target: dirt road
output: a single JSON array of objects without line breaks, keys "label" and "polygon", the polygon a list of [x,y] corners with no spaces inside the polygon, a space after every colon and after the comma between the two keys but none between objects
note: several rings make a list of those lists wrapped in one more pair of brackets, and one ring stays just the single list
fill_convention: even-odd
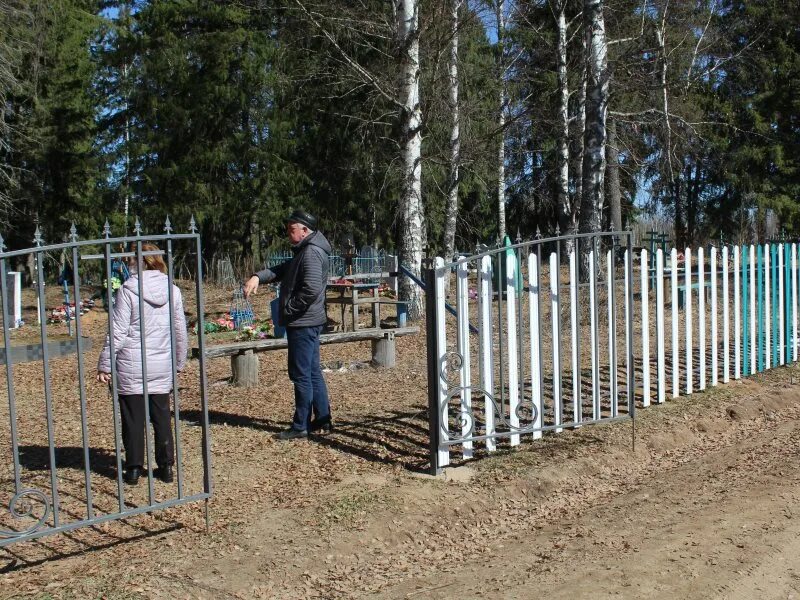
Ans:
[{"label": "dirt road", "polygon": [[[281,357],[262,364],[268,382],[260,394],[274,394],[274,404],[220,385],[215,388],[212,413],[216,491],[211,507],[212,533],[204,532],[201,507],[192,506],[0,550],[0,596],[51,598],[465,598],[480,597],[535,598],[800,598],[800,452],[800,369],[788,368],[638,412],[634,453],[629,423],[583,428],[482,457],[437,479],[414,473],[413,467],[425,461],[424,380],[411,345],[400,348],[401,363],[388,386],[386,372],[362,371],[328,375],[332,395],[339,398],[337,431],[317,441],[282,444],[273,440],[290,403],[279,373]],[[223,377],[227,364],[210,373],[211,382]]]}]

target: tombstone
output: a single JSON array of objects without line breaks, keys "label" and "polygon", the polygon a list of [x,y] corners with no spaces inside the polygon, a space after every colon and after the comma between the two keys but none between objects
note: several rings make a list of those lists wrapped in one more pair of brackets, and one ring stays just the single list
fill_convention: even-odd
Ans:
[{"label": "tombstone", "polygon": [[380,267],[379,264],[380,262],[377,250],[373,246],[366,245],[361,248],[359,255],[359,272],[364,273],[373,273],[378,271]]},{"label": "tombstone", "polygon": [[7,278],[6,283],[6,296],[5,301],[8,311],[10,323],[8,324],[10,329],[18,328],[22,324],[21,303],[22,281],[22,273],[11,271],[6,274]]}]

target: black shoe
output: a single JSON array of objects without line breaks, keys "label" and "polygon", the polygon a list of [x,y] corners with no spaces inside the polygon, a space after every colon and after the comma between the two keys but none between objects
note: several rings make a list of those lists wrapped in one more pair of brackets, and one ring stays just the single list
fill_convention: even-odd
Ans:
[{"label": "black shoe", "polygon": [[292,428],[286,430],[281,432],[278,437],[281,440],[285,441],[298,439],[307,438],[308,434],[307,430],[299,430]]},{"label": "black shoe", "polygon": [[138,484],[139,479],[141,475],[141,467],[131,467],[126,469],[123,475],[123,479],[126,483],[130,485],[134,485]]},{"label": "black shoe", "polygon": [[157,476],[162,482],[167,483],[172,483],[174,480],[173,471],[173,467],[170,465],[162,467],[157,468]]},{"label": "black shoe", "polygon": [[329,433],[333,431],[333,427],[331,419],[332,417],[328,416],[323,418],[313,420],[310,425],[310,432],[316,432]]}]

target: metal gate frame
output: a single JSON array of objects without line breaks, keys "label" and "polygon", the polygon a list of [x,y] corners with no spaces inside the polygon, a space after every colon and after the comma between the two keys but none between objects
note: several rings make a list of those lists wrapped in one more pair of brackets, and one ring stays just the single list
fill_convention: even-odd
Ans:
[{"label": "metal gate frame", "polygon": [[[3,307],[3,338],[6,349],[10,349],[10,308],[7,304],[7,260],[29,254],[35,255],[38,310],[45,395],[50,479],[49,496],[46,491],[24,486],[21,477],[16,405],[11,352],[6,353],[5,365],[8,393],[11,446],[14,476],[14,493],[7,509],[15,519],[36,519],[32,525],[20,530],[0,530],[0,548],[16,543],[198,501],[205,500],[205,518],[208,527],[208,501],[213,494],[205,353],[202,247],[195,220],[192,215],[188,233],[174,233],[169,218],[165,220],[164,234],[143,235],[137,217],[133,236],[112,237],[109,222],[105,223],[102,239],[79,240],[74,223],[66,243],[45,245],[37,225],[32,248],[5,252],[5,243],[0,235],[0,301]],[[111,385],[117,474],[117,511],[99,514],[93,504],[89,450],[82,329],[80,310],[80,260],[104,260],[107,292],[111,296],[112,258],[135,257],[141,273],[143,256],[157,253],[143,251],[142,244],[148,242],[161,242],[162,248],[158,253],[167,258],[170,320],[172,326],[173,243],[177,241],[188,242],[193,251],[196,264],[196,304],[198,319],[199,362],[203,475],[202,492],[186,495],[183,481],[180,406],[177,382],[175,336],[171,336],[174,425],[176,462],[177,496],[158,502],[154,497],[153,470],[153,452],[150,436],[149,402],[145,402],[145,432],[148,503],[133,508],[126,506],[122,474],[121,443],[116,370],[113,339],[110,335],[112,379]],[[72,284],[76,306],[74,313],[77,352],[84,476],[86,495],[86,518],[64,523],[59,506],[59,492],[56,461],[57,447],[55,443],[48,343],[43,263],[45,252],[64,251],[70,254],[73,267]],[[147,394],[146,373],[146,345],[141,338],[145,398]],[[102,254],[80,255],[79,249],[93,247],[103,247]],[[112,246],[135,244],[135,252],[113,252]],[[32,504],[40,504],[43,515],[33,514],[36,507]],[[109,309],[109,331],[112,326],[112,313]],[[140,317],[144,308],[140,302]]]},{"label": "metal gate frame", "polygon": [[[495,440],[508,437],[515,446],[523,434],[541,437],[542,432],[635,418],[634,380],[632,232],[621,231],[540,238],[483,252],[447,263],[442,258],[426,259],[423,270],[426,293],[427,358],[430,473],[436,476],[449,462],[449,449],[460,444],[465,459],[471,457],[473,442],[484,442],[488,451],[495,450]],[[579,298],[578,276],[584,275],[589,289],[593,417],[584,419],[581,398],[580,324],[572,329],[573,371],[573,404],[577,419],[567,423],[563,418],[565,402],[562,393],[560,278],[562,252],[566,252],[570,270],[570,307],[577,307]],[[554,424],[545,426],[543,419],[543,360],[540,348],[542,336],[542,254],[545,247],[549,248],[549,263],[558,275],[552,280],[553,400]],[[469,367],[470,333],[478,333],[480,373],[495,369],[492,336],[492,274],[497,276],[498,345],[500,354],[500,396],[505,392],[503,350],[508,350],[509,396],[516,395],[517,403],[510,402],[507,415],[502,401],[498,404],[495,397],[495,384],[489,376],[490,385],[473,384]],[[606,256],[608,292],[608,316],[614,320],[614,326],[609,328],[609,348],[610,408],[605,416],[600,405],[599,340],[598,289],[604,276],[600,269],[603,248]],[[615,304],[619,255],[623,255],[627,414],[620,415],[616,341],[617,310]],[[530,402],[525,403],[525,362],[517,359],[517,332],[524,345],[522,311],[522,293],[528,294],[529,322],[531,345]],[[479,299],[479,327],[469,323],[469,276],[471,263],[475,264],[480,295],[488,290],[488,303]],[[485,397],[486,434],[480,435],[475,432],[476,417],[471,406],[472,393]],[[448,350],[442,343],[446,338],[446,310],[457,318],[457,351]],[[454,269],[456,273],[456,308],[446,303],[445,282]],[[455,417],[462,431],[454,435],[449,424],[450,402],[461,400]],[[506,345],[502,334],[504,315],[513,326],[507,329],[506,337],[515,339]],[[521,281],[523,258],[529,266],[527,281]],[[571,323],[579,321],[578,312],[572,312]],[[534,355],[538,360],[538,374],[534,375]],[[496,431],[495,422],[503,426],[504,431]],[[505,286],[500,285],[500,277],[505,277]],[[516,387],[523,392],[517,398]]]}]

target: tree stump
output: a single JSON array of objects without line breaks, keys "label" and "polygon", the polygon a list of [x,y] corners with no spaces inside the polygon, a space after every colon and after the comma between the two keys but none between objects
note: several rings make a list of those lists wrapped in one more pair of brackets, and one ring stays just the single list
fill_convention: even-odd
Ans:
[{"label": "tree stump", "polygon": [[395,337],[393,332],[388,332],[384,338],[372,340],[372,362],[374,366],[391,368],[396,366]]},{"label": "tree stump", "polygon": [[251,350],[247,350],[242,353],[231,356],[232,384],[238,387],[258,387],[259,379],[258,373],[259,369],[259,360],[257,355]]}]

